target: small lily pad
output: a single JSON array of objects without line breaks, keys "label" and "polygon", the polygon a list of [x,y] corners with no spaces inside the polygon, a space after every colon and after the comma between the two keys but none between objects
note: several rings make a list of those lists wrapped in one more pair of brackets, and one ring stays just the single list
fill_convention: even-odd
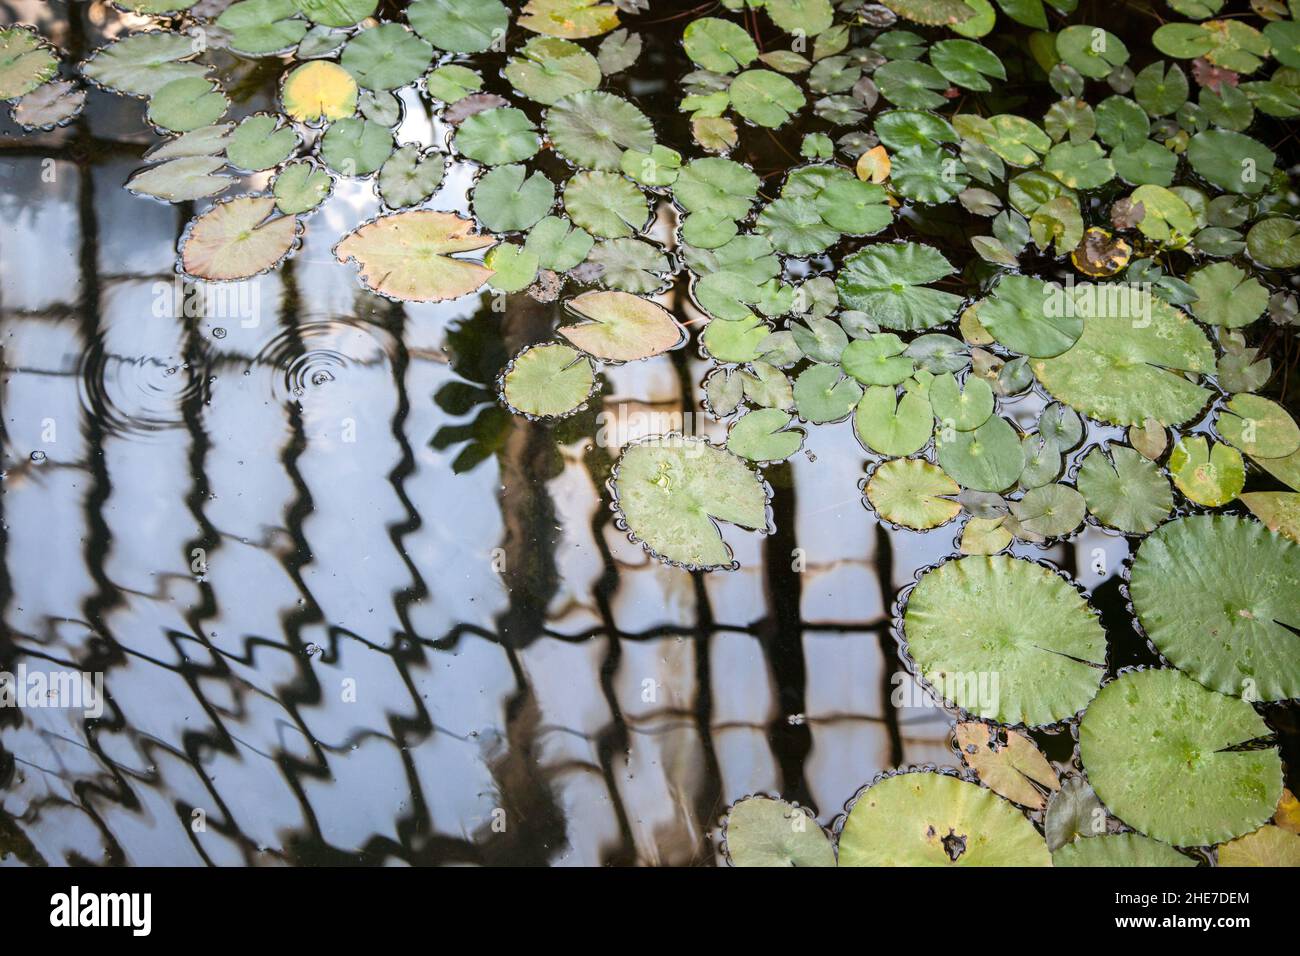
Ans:
[{"label": "small lily pad", "polygon": [[596,386],[595,371],[590,359],[566,345],[549,343],[524,348],[501,375],[500,389],[503,400],[513,409],[526,415],[542,418],[558,418],[572,414],[588,401]]},{"label": "small lily pad", "polygon": [[939,429],[936,447],[939,464],[964,487],[977,491],[1000,492],[1014,485],[1021,475],[1025,462],[1025,452],[1014,427],[1001,417],[993,415],[973,431],[954,431],[950,434],[944,429]]},{"label": "small lily pad", "polygon": [[432,150],[422,150],[418,145],[410,144],[401,147],[392,153],[381,168],[377,182],[380,195],[386,205],[396,208],[418,205],[431,197],[441,184],[444,175],[445,159],[442,154]]},{"label": "small lily pad", "polygon": [[953,294],[929,288],[927,284],[947,277],[955,271],[945,257],[934,248],[916,243],[907,242],[872,245],[848,257],[835,281],[842,306],[866,312],[885,328],[913,331],[925,329],[950,321],[961,304],[961,298]]},{"label": "small lily pad", "polygon": [[500,107],[476,113],[465,119],[458,128],[454,140],[455,147],[462,155],[488,165],[500,165],[518,163],[530,158],[537,152],[541,141],[532,122],[525,113],[512,107]]},{"label": "small lily pad", "polygon": [[1224,440],[1252,458],[1284,458],[1300,450],[1300,428],[1285,408],[1268,399],[1253,394],[1240,394],[1232,397],[1216,417],[1215,428]]},{"label": "small lily pad", "polygon": [[333,180],[328,172],[307,161],[302,161],[289,164],[282,169],[273,182],[273,191],[277,208],[283,213],[290,215],[305,213],[316,208],[331,193]]},{"label": "small lily pad", "polygon": [[293,247],[298,235],[297,220],[291,216],[271,217],[275,206],[274,198],[263,196],[241,196],[215,205],[189,224],[180,242],[182,262],[185,272],[194,278],[212,281],[235,281],[249,278],[272,268],[282,260]]},{"label": "small lily pad", "polygon": [[563,326],[557,331],[575,346],[587,353],[608,361],[623,362],[647,358],[677,348],[686,338],[685,330],[666,309],[649,299],[619,291],[594,291],[581,294],[566,303],[568,310],[584,321],[574,325]]},{"label": "small lily pad", "polygon": [[654,555],[667,562],[698,569],[731,568],[732,552],[722,538],[717,522],[725,522],[749,529],[767,530],[767,487],[742,459],[699,438],[668,435],[647,439],[628,446],[618,461],[611,482],[615,498],[614,505],[630,533]]},{"label": "small lily pad", "polygon": [[801,448],[805,436],[802,429],[791,428],[793,417],[780,408],[760,408],[746,413],[730,427],[726,444],[728,450],[741,457],[760,463],[783,461],[793,455]]},{"label": "small lily pad", "polygon": [[928,399],[919,388],[909,387],[899,399],[893,386],[873,386],[866,390],[855,411],[854,424],[856,434],[866,447],[876,453],[896,457],[906,456],[918,452],[929,442],[934,424],[933,413]]},{"label": "small lily pad", "polygon": [[963,761],[995,793],[1015,803],[1037,810],[1046,807],[1045,794],[1058,790],[1060,785],[1057,773],[1033,741],[1019,731],[997,728],[980,721],[958,723],[953,734]]},{"label": "small lily pad", "polygon": [[1244,463],[1240,452],[1228,445],[1209,443],[1203,436],[1184,437],[1176,446],[1170,456],[1168,466],[1175,485],[1182,494],[1195,503],[1210,507],[1221,506],[1235,499],[1244,487],[1245,479]]},{"label": "small lily pad", "polygon": [[1077,485],[1087,503],[1088,510],[1107,526],[1131,534],[1140,534],[1152,532],[1173,510],[1173,495],[1168,481],[1157,467],[1133,449],[1118,445],[1093,448],[1084,459],[1077,477]]},{"label": "small lily pad", "polygon": [[330,122],[352,116],[356,112],[359,92],[357,82],[349,72],[332,61],[315,60],[297,66],[285,77],[281,89],[281,102],[285,113],[294,119],[307,123]]},{"label": "small lily pad", "polygon": [[31,93],[57,76],[59,61],[49,43],[33,30],[21,27],[0,28],[0,100],[13,100]]},{"label": "small lily pad", "polygon": [[835,854],[827,835],[806,810],[783,801],[755,795],[744,799],[729,807],[723,829],[724,846],[727,858],[734,867],[832,867],[836,865]]},{"label": "small lily pad", "polygon": [[226,146],[226,153],[231,165],[243,170],[258,171],[273,168],[288,159],[297,149],[300,143],[298,135],[291,126],[281,125],[278,117],[270,114],[254,114],[242,120],[232,133]]},{"label": "small lily pad", "polygon": [[476,53],[485,52],[504,39],[510,23],[510,10],[498,0],[413,0],[406,12],[407,18],[416,32],[442,50],[460,53]]},{"label": "small lily pad", "polygon": [[865,497],[872,508],[884,520],[914,530],[926,530],[946,524],[960,514],[961,506],[954,498],[960,491],[959,486],[938,467],[922,459],[900,458],[884,462],[873,472],[865,487]]}]

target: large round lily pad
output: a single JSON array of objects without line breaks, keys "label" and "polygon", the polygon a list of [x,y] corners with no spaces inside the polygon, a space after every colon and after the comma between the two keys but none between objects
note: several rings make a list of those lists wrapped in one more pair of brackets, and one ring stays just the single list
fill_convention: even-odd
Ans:
[{"label": "large round lily pad", "polygon": [[631,445],[622,453],[611,480],[615,506],[630,533],[661,560],[690,568],[707,569],[731,567],[733,555],[722,537],[716,522],[723,521],[748,529],[767,530],[767,485],[738,457],[699,438],[668,435],[651,438]]},{"label": "large round lily pad", "polygon": [[298,235],[298,221],[292,216],[272,217],[276,201],[270,196],[242,196],[216,205],[190,223],[180,243],[183,267],[186,273],[196,278],[213,281],[235,281],[249,278],[274,267],[291,251]]},{"label": "large round lily pad", "polygon": [[1174,669],[1129,671],[1104,687],[1085,713],[1079,728],[1079,755],[1097,794],[1111,812],[1147,836],[1178,846],[1211,845],[1254,830],[1270,818],[1282,794],[1282,766],[1276,748],[1240,750],[1240,745],[1271,733],[1263,720],[1247,702],[1210,691]]},{"label": "large round lily pad", "polygon": [[1043,725],[1069,718],[1084,708],[1096,693],[1105,661],[1105,633],[1083,597],[1066,580],[1043,565],[1005,555],[963,557],[926,571],[908,597],[904,618],[905,649],[928,684],[963,710],[1010,724]]},{"label": "large round lily pad", "polygon": [[909,772],[886,777],[858,795],[840,834],[839,859],[840,866],[1050,866],[1050,857],[1044,840],[1026,817],[1010,803],[978,785],[949,775],[930,772]]},{"label": "large round lily pad", "polygon": [[1300,656],[1295,628],[1300,627],[1300,546],[1251,520],[1219,515],[1185,517],[1162,527],[1142,543],[1133,564],[1130,587],[1134,609],[1150,640],[1170,662],[1213,690],[1254,700],[1277,700],[1300,696]]},{"label": "large round lily pad", "polygon": [[438,301],[457,298],[481,287],[491,275],[491,270],[479,263],[456,258],[454,254],[482,249],[494,244],[495,238],[474,232],[474,222],[450,213],[421,209],[378,218],[362,225],[339,242],[333,250],[340,262],[355,260],[360,267],[362,282],[373,291],[391,298],[413,301]]}]

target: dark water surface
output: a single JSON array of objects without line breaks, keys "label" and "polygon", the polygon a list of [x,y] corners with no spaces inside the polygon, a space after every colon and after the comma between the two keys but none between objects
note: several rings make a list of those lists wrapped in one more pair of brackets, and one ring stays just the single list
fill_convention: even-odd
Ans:
[{"label": "dark water surface", "polygon": [[[176,239],[199,205],[164,206],[121,188],[155,138],[142,123],[143,103],[92,91],[85,115],[67,130],[22,136],[5,124],[0,163],[0,406],[3,422],[0,667],[102,672],[109,700],[101,718],[50,708],[0,710],[0,862],[7,864],[711,864],[719,858],[711,835],[726,805],[749,792],[772,791],[812,806],[824,824],[875,774],[898,765],[956,762],[947,742],[952,716],[930,704],[900,668],[891,628],[895,592],[956,548],[957,525],[922,534],[882,529],[861,502],[864,455],[848,425],[809,428],[808,454],[767,472],[775,490],[773,536],[730,534],[740,571],[694,575],[653,562],[615,526],[603,484],[619,447],[601,440],[598,413],[624,412],[642,432],[667,430],[652,414],[696,413],[705,365],[692,348],[612,371],[591,411],[555,429],[508,415],[485,390],[518,347],[549,337],[557,312],[519,296],[495,313],[487,295],[440,305],[395,305],[365,293],[329,248],[377,208],[370,181],[343,183],[308,223],[303,247],[280,270],[239,287],[254,312],[172,308]],[[1154,660],[1128,625],[1119,584],[1127,540],[1089,527],[1068,545],[1017,552],[1054,561],[1091,591],[1113,637],[1113,667]],[[102,4],[3,2],[0,22],[33,22],[75,62],[131,22]],[[680,24],[667,17],[690,4],[664,4],[666,23],[643,29],[648,49],[621,88],[671,129]],[[243,63],[232,118],[274,107],[274,70]],[[400,141],[441,142],[445,130],[409,90]],[[760,172],[787,166],[798,136],[785,133],[749,156]],[[464,211],[471,170],[452,169],[433,206]],[[1053,758],[1068,764],[1074,741],[1069,729],[1037,736]],[[1269,712],[1297,767],[1293,711]],[[1008,408],[1027,427],[1044,402],[1031,394]]]}]

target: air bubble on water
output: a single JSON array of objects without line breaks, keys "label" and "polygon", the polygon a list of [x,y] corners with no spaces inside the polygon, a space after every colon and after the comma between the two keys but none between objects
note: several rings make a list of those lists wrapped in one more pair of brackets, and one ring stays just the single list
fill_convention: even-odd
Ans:
[{"label": "air bubble on water", "polygon": [[39,463],[46,460],[46,453],[41,450],[36,450],[31,453],[30,458],[32,462]]},{"label": "air bubble on water", "polygon": [[212,333],[214,338],[221,339],[225,338],[227,334],[227,330],[223,327],[215,327]]},{"label": "air bubble on water", "polygon": [[329,372],[325,370],[320,370],[313,374],[311,378],[312,385],[321,386],[334,380],[334,376]]},{"label": "air bubble on water", "polygon": [[321,646],[314,643],[310,643],[304,648],[305,654],[309,657],[313,657],[320,656],[324,650]]}]

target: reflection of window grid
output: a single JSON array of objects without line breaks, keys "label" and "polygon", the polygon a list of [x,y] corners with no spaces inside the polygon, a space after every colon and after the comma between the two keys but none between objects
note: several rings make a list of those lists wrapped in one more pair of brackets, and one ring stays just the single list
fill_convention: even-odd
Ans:
[{"label": "reflection of window grid", "polygon": [[[54,711],[0,715],[0,823],[32,841],[28,859],[233,864],[396,858],[413,862],[709,862],[715,858],[708,834],[729,801],[754,790],[773,790],[814,805],[825,823],[873,773],[894,765],[946,759],[947,716],[938,711],[896,711],[888,695],[897,665],[888,621],[897,581],[887,534],[859,553],[820,560],[812,542],[803,574],[789,567],[800,518],[815,506],[797,488],[777,488],[775,535],[737,542],[745,569],[733,574],[689,577],[651,562],[614,527],[598,480],[579,455],[568,455],[563,489],[570,512],[590,515],[590,539],[600,556],[586,625],[573,630],[571,602],[522,649],[501,645],[491,627],[464,623],[419,644],[393,637],[384,645],[326,621],[308,598],[329,587],[290,546],[311,541],[314,497],[300,466],[312,443],[301,415],[288,414],[286,442],[270,465],[289,494],[263,511],[288,520],[259,540],[235,541],[209,521],[210,478],[231,464],[211,461],[201,387],[183,409],[189,457],[168,464],[201,475],[184,493],[183,517],[196,529],[182,540],[232,550],[248,574],[281,578],[291,601],[260,609],[248,621],[252,634],[272,620],[284,639],[207,637],[208,626],[249,598],[228,582],[192,588],[190,604],[171,600],[185,575],[127,594],[119,582],[121,553],[112,538],[120,488],[110,441],[91,416],[80,420],[81,454],[36,472],[12,462],[0,513],[9,523],[0,583],[6,621],[0,667],[24,657],[103,670],[117,706],[93,729]],[[33,377],[76,403],[79,353],[95,340],[107,289],[171,276],[100,272],[102,179],[85,163],[76,165],[79,246],[67,251],[80,281],[77,302],[36,313],[0,313],[5,332],[38,340],[28,356],[6,334],[5,427]],[[400,349],[389,374],[401,460],[386,476],[405,517],[386,525],[394,547],[437,518],[413,504],[415,461],[427,436],[407,434],[409,420],[428,396],[406,381],[437,381],[445,359],[437,352]],[[847,569],[870,576],[884,606],[859,621],[806,620],[800,610],[811,591]],[[397,695],[359,716],[322,697],[329,674],[379,657]],[[420,603],[438,600],[439,580],[398,547],[411,581],[396,582],[388,618],[409,634]],[[208,353],[194,321],[182,333],[191,376],[237,375],[253,356]],[[42,564],[42,578],[80,596],[52,607],[38,627],[29,610],[41,595],[11,571],[21,562]],[[83,126],[59,147],[4,143],[7,157],[71,160],[90,141]],[[113,619],[125,611],[149,620],[154,632],[88,642],[87,634],[114,635]],[[23,524],[23,481],[54,498],[46,516]],[[396,307],[378,318],[399,340],[408,318]],[[110,157],[138,156],[138,144],[95,142]],[[39,370],[31,364],[60,344],[64,365]],[[67,38],[74,61],[87,46],[76,23]],[[57,517],[79,511],[85,521],[69,535]],[[206,834],[192,833],[193,807],[206,808]],[[491,810],[506,810],[507,830],[493,833]],[[632,631],[621,623],[652,612],[659,618]],[[676,408],[694,406],[685,375]],[[300,320],[289,303],[280,321],[291,328]],[[788,486],[790,465],[772,471]]]}]

